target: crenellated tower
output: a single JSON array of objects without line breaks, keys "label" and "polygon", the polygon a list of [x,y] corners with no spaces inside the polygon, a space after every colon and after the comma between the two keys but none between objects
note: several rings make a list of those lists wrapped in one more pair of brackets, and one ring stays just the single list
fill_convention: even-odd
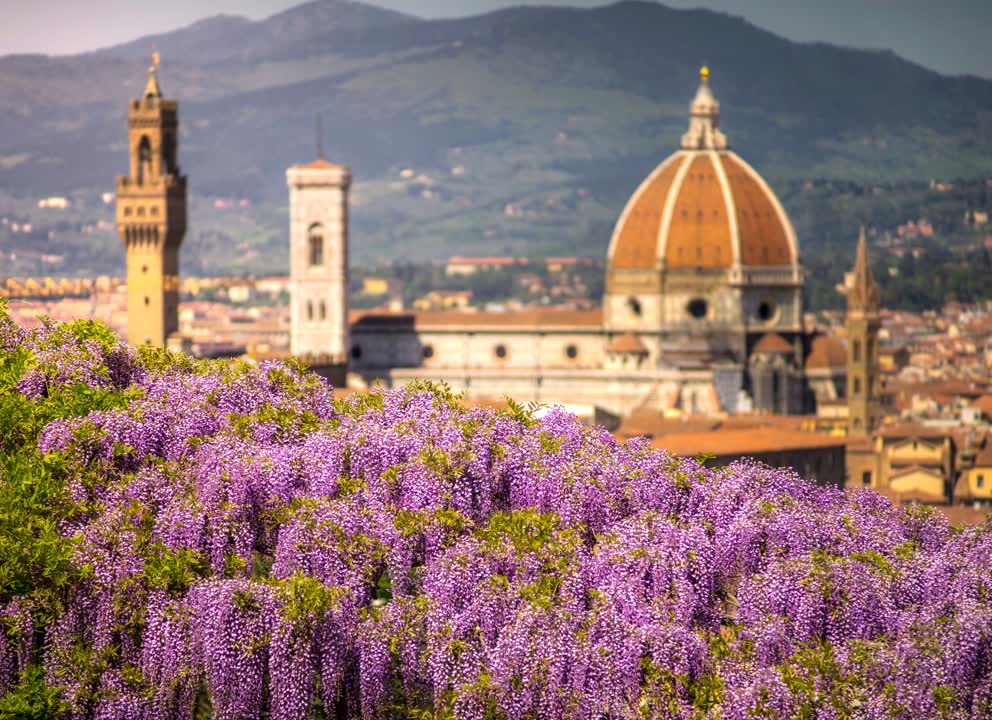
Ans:
[{"label": "crenellated tower", "polygon": [[862,225],[854,269],[845,278],[845,292],[847,299],[846,325],[848,340],[847,381],[848,415],[848,434],[852,436],[867,437],[877,428],[880,420],[879,354],[878,337],[880,327],[879,292],[870,268],[865,231]]},{"label": "crenellated tower", "polygon": [[128,343],[165,347],[168,336],[178,330],[179,251],[186,230],[187,218],[186,179],[180,172],[177,160],[178,146],[178,114],[176,101],[164,99],[157,78],[158,56],[156,52],[143,96],[130,102],[128,109],[128,137],[130,168],[129,175],[117,178],[117,227],[127,253]]}]

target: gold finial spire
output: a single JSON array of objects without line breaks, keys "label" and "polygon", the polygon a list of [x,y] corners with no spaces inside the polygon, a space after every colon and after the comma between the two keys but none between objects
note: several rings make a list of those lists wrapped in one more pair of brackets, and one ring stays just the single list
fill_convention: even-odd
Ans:
[{"label": "gold finial spire", "polygon": [[682,148],[696,150],[721,150],[727,147],[727,138],[719,129],[719,104],[715,98],[709,83],[710,71],[707,65],[703,65],[699,72],[701,80],[695,96],[690,106],[690,124],[688,132],[682,138]]},{"label": "gold finial spire", "polygon": [[157,69],[160,63],[160,55],[157,50],[153,50],[152,57],[152,63],[149,69],[149,78],[145,89],[144,96],[146,99],[151,98],[161,98],[162,94],[157,79]]}]

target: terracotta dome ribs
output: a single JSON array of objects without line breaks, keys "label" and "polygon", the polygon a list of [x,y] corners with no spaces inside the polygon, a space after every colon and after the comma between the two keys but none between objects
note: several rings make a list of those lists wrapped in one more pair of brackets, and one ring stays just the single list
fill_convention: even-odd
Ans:
[{"label": "terracotta dome ribs", "polygon": [[658,244],[665,205],[674,180],[682,163],[682,158],[674,157],[665,162],[656,173],[639,191],[632,200],[618,229],[612,260],[612,266],[617,269],[650,269],[655,267],[658,255]]},{"label": "terracotta dome ribs", "polygon": [[614,235],[610,265],[614,270],[652,270],[661,256],[667,269],[729,269],[737,262],[746,267],[789,266],[796,262],[792,230],[771,189],[744,161],[729,151],[690,151],[682,150],[661,164],[635,194],[621,218]]},{"label": "terracotta dome ribs", "polygon": [[788,235],[770,193],[751,173],[740,160],[730,154],[722,155],[723,164],[736,208],[736,215],[740,245],[741,263],[746,266],[766,266],[789,265],[793,260]]},{"label": "terracotta dome ribs", "polygon": [[708,155],[701,155],[693,158],[680,186],[675,189],[677,195],[669,227],[665,253],[666,266],[670,268],[719,268],[730,267],[733,259],[732,241],[726,205],[714,163]]}]

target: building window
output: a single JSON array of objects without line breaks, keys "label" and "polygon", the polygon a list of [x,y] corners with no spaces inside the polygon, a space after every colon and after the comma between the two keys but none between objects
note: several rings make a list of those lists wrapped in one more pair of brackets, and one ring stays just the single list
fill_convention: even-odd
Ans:
[{"label": "building window", "polygon": [[356,360],[361,359],[363,355],[363,351],[361,345],[354,345],[351,350],[351,357]]},{"label": "building window", "polygon": [[774,304],[766,301],[759,304],[757,311],[757,318],[763,322],[771,322],[774,318],[776,309]]},{"label": "building window", "polygon": [[642,315],[642,306],[639,300],[634,297],[630,297],[627,301],[627,305],[630,311],[634,316],[639,317]]},{"label": "building window", "polygon": [[577,346],[573,344],[569,344],[565,349],[565,354],[568,359],[573,360],[577,358],[579,352]]},{"label": "building window", "polygon": [[985,480],[984,478],[984,474],[978,474],[976,478],[976,488],[980,489],[984,487]]},{"label": "building window", "polygon": [[435,353],[434,349],[432,345],[425,345],[422,349],[422,357],[425,359],[429,359],[433,358]]},{"label": "building window", "polygon": [[857,363],[861,361],[861,345],[859,340],[852,340],[852,362]]},{"label": "building window", "polygon": [[695,298],[688,303],[686,307],[688,314],[693,318],[698,319],[702,319],[706,317],[708,310],[708,303],[703,299],[699,298]]},{"label": "building window", "polygon": [[862,474],[862,482],[864,486],[869,486],[871,483],[872,475],[871,471],[864,471]]},{"label": "building window", "polygon": [[313,321],[314,317],[314,311],[313,304],[311,301],[307,301],[307,317],[308,321]]},{"label": "building window", "polygon": [[327,314],[326,309],[326,305],[324,301],[321,301],[319,307],[319,312],[320,320],[322,321],[326,320]]},{"label": "building window", "polygon": [[856,377],[853,380],[853,386],[852,390],[854,395],[857,396],[861,394],[861,382],[860,378]]},{"label": "building window", "polygon": [[142,136],[137,152],[138,158],[138,175],[137,179],[139,184],[143,183],[145,177],[151,175],[151,145],[148,136]]},{"label": "building window", "polygon": [[146,296],[144,298],[144,304],[146,307],[150,305],[150,297]]},{"label": "building window", "polygon": [[309,266],[313,267],[322,266],[324,263],[324,241],[322,233],[322,229],[320,225],[314,225],[309,229],[308,236]]},{"label": "building window", "polygon": [[494,353],[497,358],[501,360],[507,358],[508,352],[506,346],[502,344],[498,344],[494,349]]}]

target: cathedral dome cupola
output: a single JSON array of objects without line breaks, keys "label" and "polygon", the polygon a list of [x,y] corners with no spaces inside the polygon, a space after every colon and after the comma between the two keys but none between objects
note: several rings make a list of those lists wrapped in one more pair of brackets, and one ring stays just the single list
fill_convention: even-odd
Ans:
[{"label": "cathedral dome cupola", "polygon": [[701,83],[693,100],[690,107],[690,125],[687,133],[683,135],[681,147],[686,150],[699,149],[727,149],[727,138],[719,129],[720,106],[713,94],[709,84],[710,73],[708,67],[703,66],[700,71]]},{"label": "cathedral dome cupola", "polygon": [[681,148],[662,162],[634,193],[617,223],[609,249],[607,286],[613,286],[623,273],[659,270],[741,270],[748,267],[777,268],[798,272],[798,244],[794,230],[783,207],[767,183],[748,163],[728,148],[727,138],[719,128],[720,106],[711,89],[709,69],[701,69],[701,83],[691,104],[689,128],[682,138]]}]

